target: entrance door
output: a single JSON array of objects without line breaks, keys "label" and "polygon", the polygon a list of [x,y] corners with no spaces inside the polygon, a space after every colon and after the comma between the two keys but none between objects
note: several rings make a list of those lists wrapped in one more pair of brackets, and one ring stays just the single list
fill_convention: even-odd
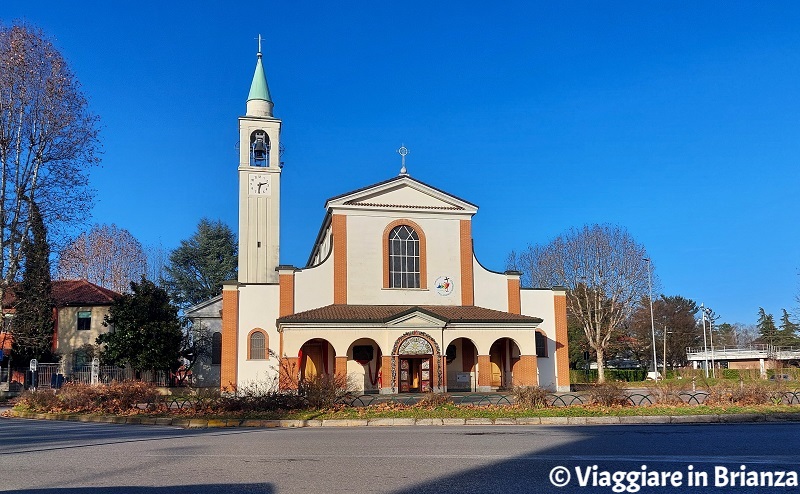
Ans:
[{"label": "entrance door", "polygon": [[304,345],[305,355],[305,363],[303,371],[303,377],[306,379],[312,379],[323,372],[324,367],[323,362],[323,353],[321,345]]},{"label": "entrance door", "polygon": [[426,393],[431,391],[431,358],[427,356],[424,357],[400,358],[400,364],[399,387],[400,392],[421,392]]},{"label": "entrance door", "polygon": [[490,386],[499,388],[504,386],[503,377],[505,354],[505,346],[501,340],[497,340],[491,347],[490,352],[490,359],[491,379]]}]

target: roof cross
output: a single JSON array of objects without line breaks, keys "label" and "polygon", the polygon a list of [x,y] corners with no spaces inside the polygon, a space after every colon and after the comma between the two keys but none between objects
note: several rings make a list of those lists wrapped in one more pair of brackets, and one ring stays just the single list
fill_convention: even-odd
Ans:
[{"label": "roof cross", "polygon": [[397,150],[397,153],[401,155],[401,165],[400,175],[408,175],[405,163],[405,158],[408,153],[409,155],[409,151],[404,145],[400,145],[402,146]]}]

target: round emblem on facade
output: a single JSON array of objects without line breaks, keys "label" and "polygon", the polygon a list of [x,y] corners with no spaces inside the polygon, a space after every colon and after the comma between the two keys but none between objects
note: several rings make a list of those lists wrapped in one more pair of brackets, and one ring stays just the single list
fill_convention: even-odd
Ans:
[{"label": "round emblem on facade", "polygon": [[447,296],[451,294],[454,288],[454,284],[451,278],[447,276],[441,276],[436,279],[434,285],[437,293],[442,296]]}]

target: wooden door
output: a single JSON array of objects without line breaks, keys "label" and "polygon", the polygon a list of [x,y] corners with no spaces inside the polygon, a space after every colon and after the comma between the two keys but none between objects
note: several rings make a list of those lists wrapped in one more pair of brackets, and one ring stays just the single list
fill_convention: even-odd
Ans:
[{"label": "wooden door", "polygon": [[305,362],[303,376],[306,379],[312,379],[322,372],[324,368],[322,347],[319,345],[308,345],[304,347],[305,356]]},{"label": "wooden door", "polygon": [[411,386],[411,374],[410,363],[409,359],[400,359],[399,387],[400,392],[410,392]]},{"label": "wooden door", "polygon": [[431,358],[426,358],[421,360],[420,364],[419,377],[419,391],[424,393],[431,392],[431,385],[430,387],[431,379]]}]

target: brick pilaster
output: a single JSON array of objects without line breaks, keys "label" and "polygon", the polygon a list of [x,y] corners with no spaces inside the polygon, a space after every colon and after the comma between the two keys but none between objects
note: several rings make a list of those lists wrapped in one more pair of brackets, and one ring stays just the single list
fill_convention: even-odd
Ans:
[{"label": "brick pilaster", "polygon": [[334,214],[332,218],[333,263],[334,269],[334,304],[347,304],[347,242],[346,215]]},{"label": "brick pilaster", "polygon": [[279,266],[275,269],[279,272],[279,317],[282,317],[294,314],[295,310],[294,306],[295,302],[295,274],[296,268],[292,266]]},{"label": "brick pilaster", "polygon": [[537,357],[534,355],[521,355],[519,359],[513,364],[512,370],[514,386],[538,386]]},{"label": "brick pilaster", "polygon": [[381,379],[381,388],[391,390],[391,388],[396,387],[396,383],[392,382],[391,365],[393,357],[384,355],[382,356]]},{"label": "brick pilaster", "polygon": [[508,312],[514,314],[521,314],[521,305],[520,282],[521,273],[517,271],[507,271],[505,272],[507,279],[508,303]]},{"label": "brick pilaster", "polygon": [[557,387],[559,391],[568,391],[570,386],[568,343],[567,318],[567,308],[566,291],[563,289],[554,289],[555,332],[555,344],[556,348],[555,352],[557,379]]},{"label": "brick pilaster", "polygon": [[337,377],[342,375],[346,380],[347,376],[347,368],[348,356],[335,356],[335,364],[334,371]]},{"label": "brick pilaster", "polygon": [[492,377],[490,355],[478,355],[478,391],[481,391],[481,388],[487,388],[491,386],[491,381]]},{"label": "brick pilaster", "polygon": [[471,233],[471,220],[460,220],[460,259],[461,277],[460,284],[462,303],[463,306],[470,306],[474,305],[474,288],[473,265],[473,249]]},{"label": "brick pilaster", "polygon": [[279,380],[279,388],[282,390],[290,390],[297,389],[298,376],[299,372],[299,362],[297,357],[284,357],[280,359]]},{"label": "brick pilaster", "polygon": [[220,373],[220,387],[222,391],[231,390],[231,386],[237,386],[238,350],[238,307],[239,299],[238,284],[235,282],[227,282],[223,285],[222,298],[222,349]]}]

